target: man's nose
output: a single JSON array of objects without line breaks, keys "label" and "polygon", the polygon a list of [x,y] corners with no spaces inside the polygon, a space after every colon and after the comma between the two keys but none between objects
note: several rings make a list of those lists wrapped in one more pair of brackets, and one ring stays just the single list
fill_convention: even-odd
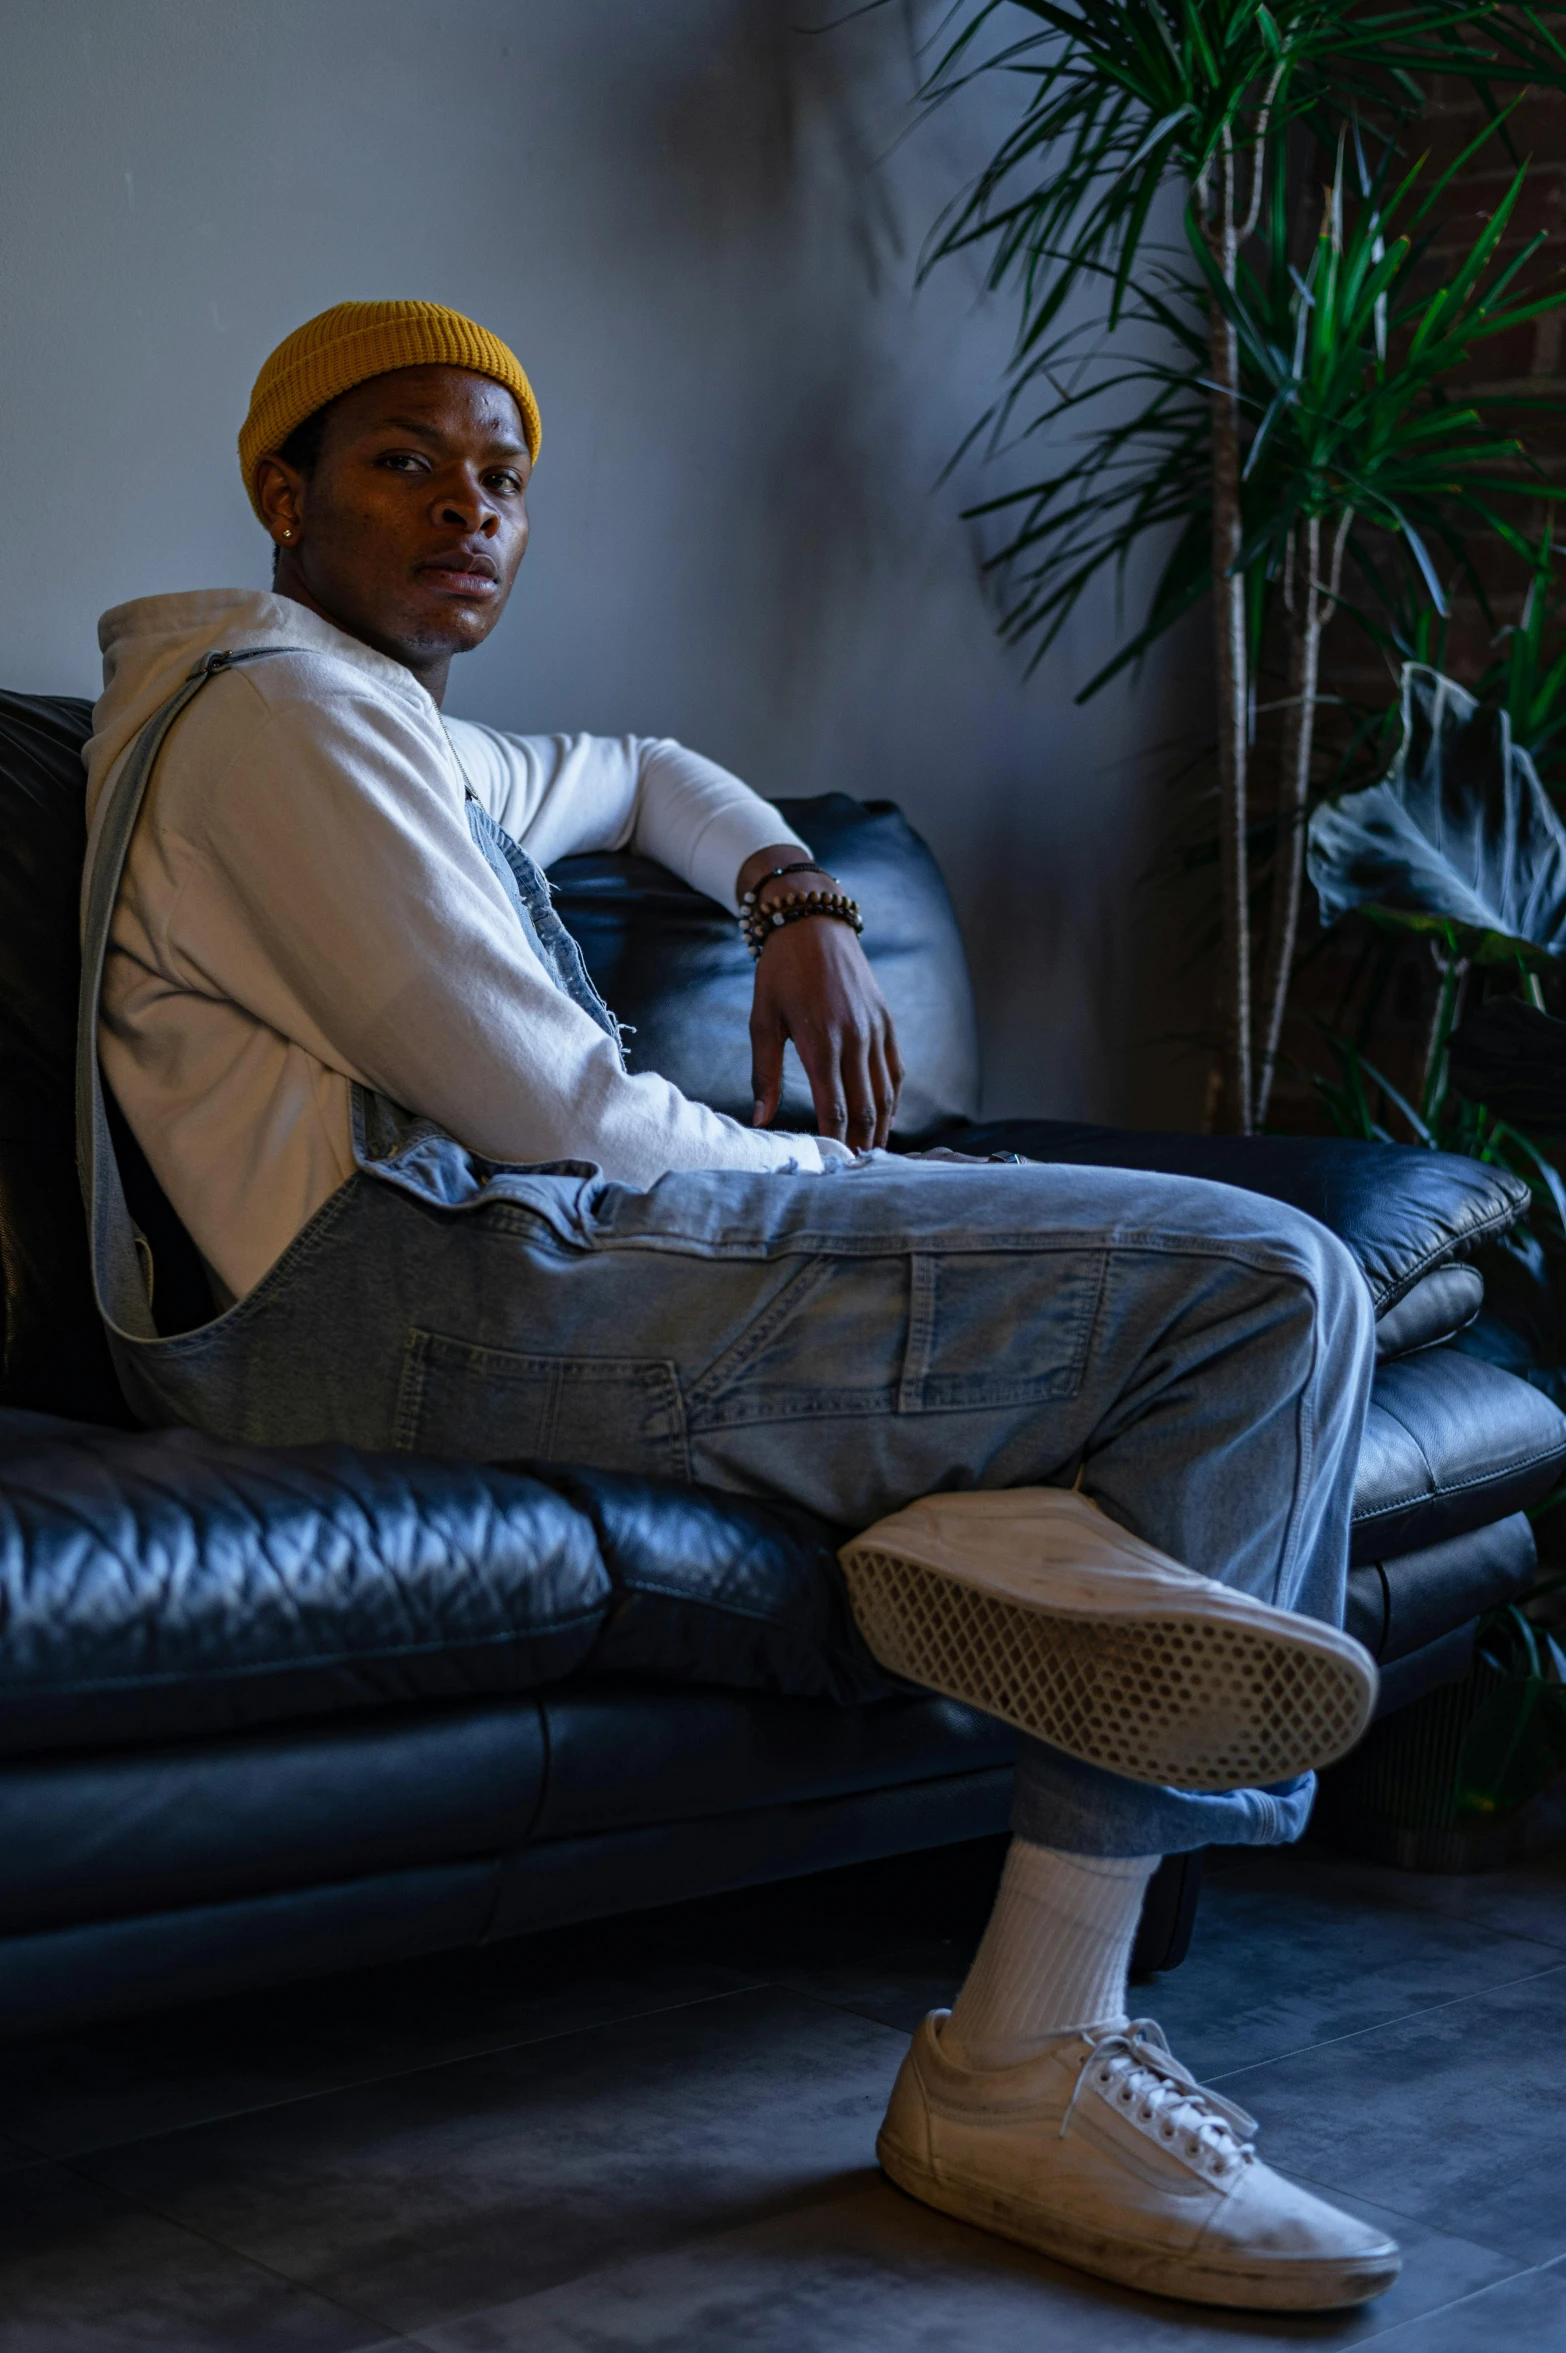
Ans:
[{"label": "man's nose", "polygon": [[454,490],[448,485],[436,503],[439,520],[444,524],[492,536],[498,530],[500,516],[477,482]]}]

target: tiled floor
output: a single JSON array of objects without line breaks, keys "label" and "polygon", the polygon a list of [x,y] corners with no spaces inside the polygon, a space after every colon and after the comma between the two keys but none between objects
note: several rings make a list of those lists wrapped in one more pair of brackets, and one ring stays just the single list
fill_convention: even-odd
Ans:
[{"label": "tiled floor", "polygon": [[873,2130],[910,2026],[953,1988],[981,1925],[1001,1850],[989,1842],[491,1950],[0,2048],[0,2353],[371,2353],[406,2344],[456,2353],[1185,2353],[1302,2341],[1331,2348],[1378,2336],[1403,2353],[1560,2353],[1566,2346],[1566,1856],[1483,1880],[1424,1880],[1299,1852],[1233,1859],[1210,1874],[1190,1960],[1143,1996],[1185,2058],[1263,2117],[1265,2155],[1393,2227],[1407,2251],[1403,2281],[1357,2318],[1272,2322],[1182,2308],[1110,2289],[926,2212],[886,2185],[872,2165]]}]

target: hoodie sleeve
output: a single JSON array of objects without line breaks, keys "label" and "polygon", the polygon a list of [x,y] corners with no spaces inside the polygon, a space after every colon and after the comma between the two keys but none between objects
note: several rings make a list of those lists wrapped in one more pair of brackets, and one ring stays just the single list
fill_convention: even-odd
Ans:
[{"label": "hoodie sleeve", "polygon": [[514,737],[468,722],[449,722],[448,733],[472,787],[492,816],[544,866],[581,852],[630,849],[655,860],[731,911],[738,911],[734,885],[742,865],[759,849],[783,842],[809,853],[775,808],[723,767],[671,739],[580,736]]},{"label": "hoodie sleeve", "polygon": [[556,988],[530,948],[500,885],[472,843],[460,807],[394,709],[373,695],[341,691],[276,705],[203,794],[203,827],[171,917],[168,944],[192,986],[226,996],[333,1069],[434,1120],[475,1152],[498,1160],[590,1159],[615,1179],[640,1186],[675,1168],[820,1170],[823,1158],[813,1139],[756,1132],[689,1100],[656,1074],[627,1075],[608,1036]]}]

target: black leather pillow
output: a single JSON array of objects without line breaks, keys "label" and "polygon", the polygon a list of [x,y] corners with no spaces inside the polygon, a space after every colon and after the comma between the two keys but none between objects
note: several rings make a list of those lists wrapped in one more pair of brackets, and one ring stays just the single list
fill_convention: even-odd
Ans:
[{"label": "black leather pillow", "polygon": [[[1121,1167],[1195,1176],[1237,1186],[1303,1209],[1333,1231],[1351,1249],[1364,1272],[1378,1318],[1386,1316],[1434,1271],[1514,1224],[1530,1204],[1524,1181],[1490,1165],[1455,1155],[1343,1138],[1218,1137],[1115,1129],[1082,1123],[1020,1120],[981,1124],[948,1136],[955,1148],[977,1152],[1014,1150],[1039,1161]],[[1473,1285],[1457,1286],[1439,1310],[1454,1317],[1444,1333],[1437,1328],[1437,1293],[1425,1303],[1432,1312],[1412,1319],[1414,1347],[1426,1347],[1472,1319]]]},{"label": "black leather pillow", "polygon": [[1484,1303],[1484,1280],[1476,1266],[1454,1260],[1425,1275],[1379,1316],[1376,1329],[1377,1357],[1380,1362],[1397,1361],[1451,1339],[1474,1323]]},{"label": "black leather pillow", "polygon": [[[559,913],[580,945],[595,983],[618,1018],[635,1029],[627,1045],[631,1069],[657,1071],[690,1096],[749,1124],[752,1106],[748,1025],[753,966],[730,915],[651,861],[619,855],[565,859],[550,872]],[[860,902],[865,922],[864,944],[893,1014],[907,1071],[898,1118],[899,1137],[911,1143],[977,1110],[979,1068],[974,1005],[964,950],[944,882],[928,848],[893,804],[832,795],[778,802],[780,813]],[[816,1123],[801,1069],[790,1049],[779,1126],[814,1132]]]}]

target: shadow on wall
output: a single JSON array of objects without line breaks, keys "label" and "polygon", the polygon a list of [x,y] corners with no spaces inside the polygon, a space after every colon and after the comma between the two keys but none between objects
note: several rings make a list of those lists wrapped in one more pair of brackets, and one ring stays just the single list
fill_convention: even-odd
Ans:
[{"label": "shadow on wall", "polygon": [[[1011,307],[985,295],[977,261],[947,262],[910,298],[921,249],[940,206],[965,185],[1015,100],[979,90],[966,123],[953,113],[910,128],[909,98],[919,75],[919,29],[944,20],[945,6],[850,20],[833,8],[818,32],[752,16],[732,23],[730,41],[672,94],[657,136],[675,163],[691,241],[731,242],[767,270],[774,295],[765,337],[734,332],[730,363],[746,377],[746,413],[766,412],[785,383],[793,413],[768,440],[753,496],[768,525],[748,589],[768,617],[766,678],[754,682],[785,726],[804,697],[822,713],[812,789],[878,790],[902,802],[935,842],[963,912],[986,1038],[992,1111],[1040,1104],[1184,1125],[1205,1080],[1205,1057],[1188,1044],[1203,1019],[1189,896],[1175,887],[1165,841],[1173,811],[1164,766],[1205,723],[1206,638],[1198,617],[1156,656],[1143,683],[1125,680],[1080,712],[1069,697],[1103,658],[1118,625],[1106,597],[1085,612],[1037,678],[993,642],[1005,584],[984,571],[985,533],[961,509],[1029,476],[1044,455],[1035,444],[990,466],[969,452],[942,478],[992,397],[1010,345]],[[833,694],[848,667],[905,677],[920,743],[883,704],[878,746],[855,727],[854,690]]]}]

